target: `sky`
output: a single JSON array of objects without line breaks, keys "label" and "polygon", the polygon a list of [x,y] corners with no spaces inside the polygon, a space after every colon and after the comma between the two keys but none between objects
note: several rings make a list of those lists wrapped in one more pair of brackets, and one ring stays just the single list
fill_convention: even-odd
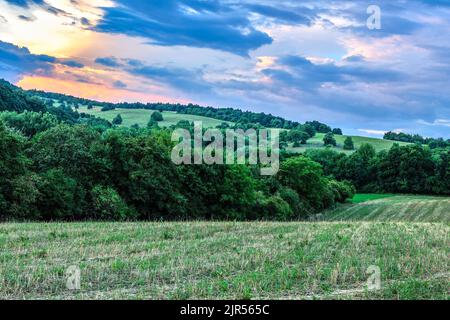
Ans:
[{"label": "sky", "polygon": [[[387,131],[417,133],[427,136],[450,138],[450,0],[366,1],[225,0],[0,0],[0,77],[26,89],[38,89],[105,101],[197,103],[204,106],[230,107],[276,115],[296,121],[318,120],[343,129],[346,134],[380,136]],[[371,9],[373,4],[380,9],[379,19]]]}]

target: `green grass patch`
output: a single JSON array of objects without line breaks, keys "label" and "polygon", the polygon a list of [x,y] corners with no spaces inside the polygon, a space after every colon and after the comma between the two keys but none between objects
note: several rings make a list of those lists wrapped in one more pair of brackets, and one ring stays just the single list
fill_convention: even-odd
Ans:
[{"label": "green grass patch", "polygon": [[353,203],[360,203],[374,200],[392,197],[396,195],[392,194],[356,194],[351,201]]},{"label": "green grass patch", "polygon": [[[351,136],[354,142],[355,150],[365,143],[371,144],[377,152],[384,150],[388,150],[396,143],[402,146],[409,145],[409,143],[392,141],[388,140],[381,139],[368,137],[355,136]],[[325,148],[323,141],[325,134],[321,133],[317,133],[314,137],[308,140],[306,145],[299,147],[294,148],[293,146],[288,147],[288,151],[296,153],[302,153],[309,149],[316,149]],[[344,142],[347,137],[346,135],[335,135],[337,146],[331,148],[334,150],[339,152],[343,152],[347,154],[352,154],[354,150],[343,150]]]},{"label": "green grass patch", "polygon": [[[111,122],[119,113],[123,120],[122,126],[129,127],[137,123],[141,127],[146,127],[150,119],[151,115],[156,110],[132,109],[118,109],[102,112],[100,107],[98,107],[88,110],[86,106],[82,106],[77,110],[81,113],[82,112],[93,115],[97,117],[105,119]],[[162,127],[168,127],[176,124],[182,120],[187,120],[191,122],[196,121],[202,121],[204,127],[213,128],[225,122],[229,124],[233,124],[231,122],[195,115],[179,114],[175,112],[162,112],[164,121],[158,123]]]}]

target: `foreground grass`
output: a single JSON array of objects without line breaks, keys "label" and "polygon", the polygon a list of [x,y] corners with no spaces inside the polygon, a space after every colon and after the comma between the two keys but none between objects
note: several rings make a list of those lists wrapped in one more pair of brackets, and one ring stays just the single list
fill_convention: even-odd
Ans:
[{"label": "foreground grass", "polygon": [[[219,299],[297,299],[326,298],[449,299],[449,266],[450,243],[448,238],[450,227],[447,223],[337,223],[333,222],[301,223],[224,223],[187,222],[183,223],[142,223],[0,224],[0,299],[79,299],[83,298],[104,299]],[[66,269],[73,264],[81,268],[81,291],[66,290]],[[366,269],[373,264],[381,269],[382,288],[378,291],[367,291],[365,286],[368,276]]]},{"label": "foreground grass", "polygon": [[329,221],[388,221],[433,222],[439,222],[450,223],[450,197],[416,196],[371,195],[357,195],[353,200],[353,204],[349,204],[342,206],[325,214],[325,219]]}]

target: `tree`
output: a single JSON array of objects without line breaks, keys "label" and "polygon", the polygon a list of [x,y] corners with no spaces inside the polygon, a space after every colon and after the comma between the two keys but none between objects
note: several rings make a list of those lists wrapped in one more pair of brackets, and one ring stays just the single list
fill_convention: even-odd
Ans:
[{"label": "tree", "polygon": [[337,143],[334,137],[333,133],[329,132],[324,137],[323,141],[325,146],[336,146],[337,144]]},{"label": "tree", "polygon": [[159,128],[158,122],[152,119],[150,119],[147,125],[147,128],[150,129],[155,129]]},{"label": "tree", "polygon": [[341,129],[339,128],[334,128],[332,131],[333,134],[338,135],[343,135],[343,133]]},{"label": "tree", "polygon": [[153,120],[157,122],[163,121],[164,120],[163,117],[162,113],[158,112],[160,111],[157,111],[153,112],[151,116],[151,120]]},{"label": "tree", "polygon": [[120,196],[117,191],[110,187],[106,187],[97,185],[92,189],[91,194],[93,200],[93,204],[94,216],[101,219],[110,220],[125,220],[133,217],[133,212],[128,207],[124,200]]},{"label": "tree", "polygon": [[3,209],[0,212],[0,219],[5,217],[8,213],[8,208],[12,202],[13,194],[13,181],[19,176],[26,172],[29,161],[24,154],[25,144],[26,143],[24,138],[16,133],[7,130],[0,121],[0,202],[0,207]]},{"label": "tree", "polygon": [[302,144],[306,144],[309,137],[308,133],[299,130],[293,129],[292,131],[291,129],[287,135],[287,141],[297,143],[295,142]]},{"label": "tree", "polygon": [[354,143],[352,137],[348,136],[345,140],[344,142],[344,146],[343,149],[346,150],[354,150]]},{"label": "tree", "polygon": [[91,104],[90,102],[87,106],[88,111],[89,110],[92,110],[93,108],[92,102]]},{"label": "tree", "polygon": [[[277,178],[281,185],[291,188],[293,190],[303,199],[308,211],[308,207],[314,211],[325,208],[333,204],[333,196],[329,194],[331,191],[328,186],[328,180],[323,177],[323,173],[321,165],[305,157],[294,157],[287,160],[282,163]],[[331,197],[331,204],[329,200]]]},{"label": "tree", "polygon": [[113,119],[112,123],[115,125],[121,125],[123,122],[123,120],[120,114],[116,114],[118,115]]},{"label": "tree", "polygon": [[9,128],[13,128],[18,130],[26,136],[28,137],[32,137],[38,133],[43,132],[51,128],[56,126],[58,124],[58,120],[56,116],[52,114],[48,113],[40,113],[34,112],[26,111],[21,113],[11,112],[4,112],[0,113],[0,118]]}]

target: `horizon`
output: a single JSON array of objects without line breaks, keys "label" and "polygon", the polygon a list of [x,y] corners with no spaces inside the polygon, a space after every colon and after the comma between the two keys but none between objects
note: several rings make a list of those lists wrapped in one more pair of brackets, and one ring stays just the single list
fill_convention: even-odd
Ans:
[{"label": "horizon", "polygon": [[[147,102],[189,103],[220,108],[231,108],[271,114],[299,122],[317,120],[343,129],[346,134],[379,137],[388,131],[420,134],[424,136],[450,138],[450,94],[447,89],[450,82],[450,5],[441,1],[433,3],[422,0],[416,0],[405,3],[386,1],[337,1],[332,4],[322,1],[311,2],[246,0],[235,3],[225,0],[202,1],[160,0],[143,3],[132,0],[59,1],[51,0],[0,0],[0,77],[25,89],[36,89],[107,102]],[[372,4],[380,6],[380,29],[369,29],[366,24],[371,15],[367,9]]]}]

